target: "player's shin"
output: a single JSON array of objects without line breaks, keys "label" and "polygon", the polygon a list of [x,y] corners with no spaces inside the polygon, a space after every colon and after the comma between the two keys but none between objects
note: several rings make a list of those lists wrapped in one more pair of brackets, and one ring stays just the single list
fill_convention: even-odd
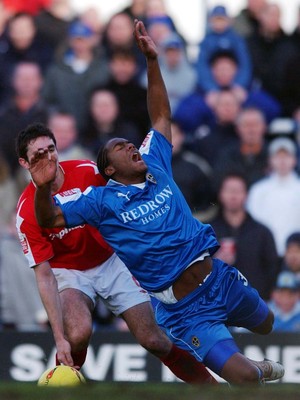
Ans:
[{"label": "player's shin", "polygon": [[205,366],[194,358],[191,354],[186,351],[181,349],[174,345],[173,345],[168,355],[165,357],[160,358],[161,362],[169,368],[177,377],[186,382],[192,384],[216,384],[218,383],[205,367]]}]

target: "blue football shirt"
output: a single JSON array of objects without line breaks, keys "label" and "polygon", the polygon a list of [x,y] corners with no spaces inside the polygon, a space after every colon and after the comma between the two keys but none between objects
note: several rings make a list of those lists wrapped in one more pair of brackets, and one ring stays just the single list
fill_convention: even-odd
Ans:
[{"label": "blue football shirt", "polygon": [[148,167],[147,180],[143,189],[133,185],[126,185],[110,180],[106,187],[90,187],[83,193],[79,193],[72,198],[60,194],[55,197],[56,202],[62,209],[67,226],[71,227],[87,223],[98,228],[104,238],[111,246],[144,288],[152,292],[162,291],[170,286],[190,263],[206,250],[213,254],[219,247],[214,231],[210,225],[202,223],[194,218],[187,203],[173,179],[171,165],[172,147],[165,137],[155,130],[151,130],[146,137],[141,147],[140,152]]}]

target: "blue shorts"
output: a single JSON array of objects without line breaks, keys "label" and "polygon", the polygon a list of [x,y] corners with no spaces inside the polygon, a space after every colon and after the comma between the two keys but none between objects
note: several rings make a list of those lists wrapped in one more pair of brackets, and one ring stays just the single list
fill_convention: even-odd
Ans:
[{"label": "blue shorts", "polygon": [[[267,305],[260,297],[256,289],[252,288],[246,278],[234,267],[229,265],[218,259],[214,259],[212,272],[205,282],[195,290],[175,304],[164,304],[159,302],[156,308],[156,320],[160,327],[177,346],[190,352],[200,361],[202,361],[218,374],[228,359],[239,350],[234,342],[228,326],[236,326],[251,329],[261,324],[266,318],[269,312]],[[218,351],[213,351],[214,347]]]}]

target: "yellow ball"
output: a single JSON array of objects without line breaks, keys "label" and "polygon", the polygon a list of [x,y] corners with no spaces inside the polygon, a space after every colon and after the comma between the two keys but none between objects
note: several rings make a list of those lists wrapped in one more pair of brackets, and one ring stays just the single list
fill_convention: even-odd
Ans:
[{"label": "yellow ball", "polygon": [[86,382],[85,378],[79,371],[72,367],[61,365],[51,368],[47,369],[40,377],[37,384],[39,386],[50,386],[54,387],[61,386],[76,386]]}]

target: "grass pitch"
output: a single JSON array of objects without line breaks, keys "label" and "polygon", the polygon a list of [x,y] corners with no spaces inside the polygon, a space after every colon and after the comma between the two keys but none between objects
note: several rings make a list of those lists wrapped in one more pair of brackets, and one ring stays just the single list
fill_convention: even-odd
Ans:
[{"label": "grass pitch", "polygon": [[300,385],[284,384],[268,384],[264,386],[258,387],[229,388],[226,384],[221,384],[217,386],[204,386],[196,387],[180,383],[109,383],[89,382],[85,385],[72,388],[51,388],[37,387],[36,384],[16,383],[10,383],[0,382],[0,400],[80,400],[84,399],[115,400],[214,400],[220,399],[225,400],[280,400],[287,398],[290,400],[300,400]]}]

